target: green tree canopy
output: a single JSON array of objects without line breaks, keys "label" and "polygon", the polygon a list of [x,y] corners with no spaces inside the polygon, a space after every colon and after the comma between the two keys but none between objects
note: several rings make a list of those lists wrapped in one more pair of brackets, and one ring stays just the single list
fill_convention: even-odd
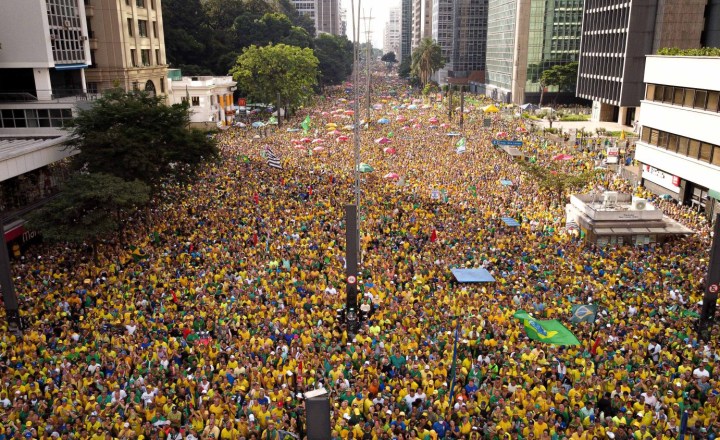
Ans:
[{"label": "green tree canopy", "polygon": [[440,46],[430,38],[423,38],[415,50],[412,55],[411,72],[419,78],[422,85],[428,84],[433,73],[445,65],[445,60],[443,59]]},{"label": "green tree canopy", "polygon": [[28,218],[31,229],[43,231],[43,237],[51,241],[82,242],[96,243],[99,239],[120,231],[130,212],[146,204],[150,198],[150,188],[140,180],[126,181],[118,177],[103,173],[78,173],[69,179],[61,188],[60,194],[41,208],[31,213]]},{"label": "green tree canopy", "polygon": [[184,180],[192,178],[196,169],[203,161],[215,158],[218,152],[215,142],[200,131],[188,129],[189,117],[189,104],[166,106],[161,97],[151,96],[143,92],[127,92],[120,90],[112,90],[99,99],[88,110],[81,110],[72,123],[71,129],[72,135],[66,146],[79,152],[72,158],[74,167],[92,173],[106,173],[127,181],[140,180],[155,189],[166,177]]},{"label": "green tree canopy", "polygon": [[556,197],[560,204],[569,191],[578,190],[590,183],[597,175],[597,171],[586,171],[579,174],[573,174],[565,173],[555,169],[535,164],[524,162],[520,162],[521,167],[538,185],[540,189],[548,192]]},{"label": "green tree canopy", "polygon": [[329,34],[321,34],[314,40],[314,53],[318,60],[320,73],[319,83],[321,87],[340,84],[352,73],[353,65],[353,44],[348,40],[346,36],[336,36]]},{"label": "green tree canopy", "polygon": [[312,91],[313,86],[317,85],[318,67],[318,60],[311,49],[280,44],[274,45],[270,44],[263,47],[253,45],[244,49],[242,54],[237,59],[236,64],[230,72],[238,83],[238,88],[247,92],[249,97],[256,102],[277,103],[277,98],[279,93],[283,104],[288,104],[292,107],[296,107],[302,104]]},{"label": "green tree canopy", "polygon": [[382,56],[381,61],[388,63],[396,63],[397,61],[395,52],[392,52],[392,51],[387,53]]}]

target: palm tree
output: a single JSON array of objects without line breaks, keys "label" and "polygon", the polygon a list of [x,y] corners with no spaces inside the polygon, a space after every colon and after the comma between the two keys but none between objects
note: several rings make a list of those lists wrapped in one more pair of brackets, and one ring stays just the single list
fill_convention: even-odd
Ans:
[{"label": "palm tree", "polygon": [[411,69],[412,73],[418,77],[423,86],[429,82],[433,73],[444,66],[445,62],[442,55],[440,46],[430,38],[423,38],[420,42],[418,46],[412,54],[412,65]]}]

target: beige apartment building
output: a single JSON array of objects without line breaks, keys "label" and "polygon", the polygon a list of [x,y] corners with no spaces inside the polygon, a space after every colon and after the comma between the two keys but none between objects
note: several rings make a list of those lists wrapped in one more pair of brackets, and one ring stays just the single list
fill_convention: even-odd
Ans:
[{"label": "beige apartment building", "polygon": [[85,73],[88,93],[99,93],[112,87],[120,87],[126,90],[141,90],[165,95],[167,86],[167,65],[165,53],[161,0],[84,0],[88,27],[91,64]]}]

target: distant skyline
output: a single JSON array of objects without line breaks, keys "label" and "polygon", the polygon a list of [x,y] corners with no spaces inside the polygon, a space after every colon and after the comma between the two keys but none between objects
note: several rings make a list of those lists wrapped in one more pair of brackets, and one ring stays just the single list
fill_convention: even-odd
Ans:
[{"label": "distant skyline", "polygon": [[[370,16],[374,17],[370,25],[370,29],[372,33],[371,38],[374,48],[382,49],[383,45],[383,36],[385,23],[389,18],[389,10],[394,6],[400,6],[400,0],[361,0],[361,16]],[[347,18],[348,22],[347,31],[347,37],[352,40],[353,29],[351,5],[351,0],[341,0],[341,7],[347,11]],[[366,37],[366,25],[364,19],[360,26],[361,35],[360,36],[361,42],[364,42]],[[355,4],[356,12],[358,7],[357,0],[355,0]]]}]

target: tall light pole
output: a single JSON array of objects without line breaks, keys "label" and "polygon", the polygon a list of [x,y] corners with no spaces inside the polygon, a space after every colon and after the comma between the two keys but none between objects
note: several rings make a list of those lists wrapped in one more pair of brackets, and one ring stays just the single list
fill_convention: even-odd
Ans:
[{"label": "tall light pole", "polygon": [[357,269],[360,252],[359,239],[360,232],[358,218],[358,213],[360,205],[360,148],[359,93],[359,56],[360,10],[361,0],[358,0],[358,13],[356,22],[354,0],[351,0],[353,27],[354,59],[353,91],[354,95],[354,159],[355,164],[354,175],[354,181],[355,205],[345,205],[346,227],[346,306],[345,315],[346,327],[348,334],[353,334],[357,331],[359,324],[357,297]]}]

